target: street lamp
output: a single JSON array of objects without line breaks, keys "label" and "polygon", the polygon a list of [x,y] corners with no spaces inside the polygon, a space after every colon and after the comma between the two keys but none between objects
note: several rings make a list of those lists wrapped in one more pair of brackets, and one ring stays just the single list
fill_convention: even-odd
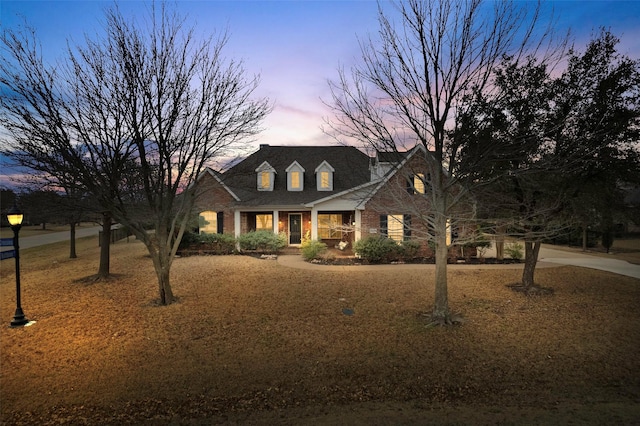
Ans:
[{"label": "street lamp", "polygon": [[13,243],[15,254],[16,286],[16,309],[14,317],[10,324],[11,327],[16,327],[23,326],[29,322],[29,320],[25,318],[21,305],[20,276],[19,251],[19,231],[21,228],[21,224],[23,220],[23,213],[17,207],[15,202],[13,206],[7,213],[7,217],[9,224],[10,224],[14,234]]}]

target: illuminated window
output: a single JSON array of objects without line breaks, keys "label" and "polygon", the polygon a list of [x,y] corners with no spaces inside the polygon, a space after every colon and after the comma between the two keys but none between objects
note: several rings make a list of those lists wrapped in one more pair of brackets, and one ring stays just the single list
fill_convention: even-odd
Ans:
[{"label": "illuminated window", "polygon": [[270,183],[271,179],[270,180],[271,173],[267,171],[262,171],[260,177],[261,175],[261,183],[260,185],[262,189],[267,189],[270,187]]},{"label": "illuminated window", "polygon": [[300,187],[300,172],[296,171],[292,171],[290,177],[291,175],[291,188],[294,189],[299,189]]},{"label": "illuminated window", "polygon": [[322,171],[320,174],[320,187],[323,189],[329,189],[330,187],[330,179],[329,172],[327,171]]},{"label": "illuminated window", "polygon": [[397,242],[402,242],[404,234],[404,221],[403,215],[388,215],[387,220],[387,237]]},{"label": "illuminated window", "polygon": [[217,212],[213,211],[204,211],[199,214],[199,234],[212,234],[217,233],[218,229],[217,218]]},{"label": "illuminated window", "polygon": [[273,191],[274,182],[275,174],[275,170],[269,163],[265,161],[255,170],[257,173],[257,189],[261,191]]},{"label": "illuminated window", "polygon": [[271,231],[273,230],[273,223],[272,214],[256,214],[256,231],[264,230]]},{"label": "illuminated window", "polygon": [[303,180],[305,170],[296,160],[286,169],[287,175],[287,189],[290,191],[302,191],[304,183]]},{"label": "illuminated window", "polygon": [[318,214],[318,237],[321,239],[342,239],[342,232],[341,228],[342,224],[342,214]]},{"label": "illuminated window", "polygon": [[328,162],[324,161],[315,169],[317,184],[317,191],[333,191],[334,179],[334,175],[335,170]]},{"label": "illuminated window", "polygon": [[413,182],[414,189],[416,194],[424,194],[425,192],[425,175],[421,173],[414,175]]},{"label": "illuminated window", "polygon": [[411,215],[397,215],[380,215],[380,230],[381,234],[397,242],[410,239],[411,233]]}]

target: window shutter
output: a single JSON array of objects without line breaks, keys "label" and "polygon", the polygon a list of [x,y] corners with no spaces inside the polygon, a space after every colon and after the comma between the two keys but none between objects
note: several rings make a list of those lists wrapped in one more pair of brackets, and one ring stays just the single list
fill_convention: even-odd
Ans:
[{"label": "window shutter", "polygon": [[386,215],[380,215],[380,234],[385,237],[388,236],[388,216]]},{"label": "window shutter", "polygon": [[410,214],[407,214],[403,215],[403,239],[406,240],[410,239],[411,235],[411,216]]},{"label": "window shutter", "polygon": [[224,213],[222,212],[218,212],[217,215],[217,233],[219,234],[223,234],[224,232],[224,225],[223,221],[224,217]]},{"label": "window shutter", "polygon": [[409,176],[406,182],[406,189],[408,193],[413,195],[415,193],[414,188],[414,175],[409,175]]}]

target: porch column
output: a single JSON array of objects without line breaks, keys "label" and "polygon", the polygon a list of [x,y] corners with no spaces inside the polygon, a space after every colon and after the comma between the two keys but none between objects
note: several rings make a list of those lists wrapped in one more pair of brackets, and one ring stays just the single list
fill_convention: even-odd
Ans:
[{"label": "porch column", "polygon": [[[237,240],[241,233],[241,218],[240,211],[238,210],[234,210],[234,234]],[[239,242],[237,242],[236,243],[236,250],[240,251],[240,247]]]},{"label": "porch column", "polygon": [[241,232],[241,218],[240,211],[236,210],[234,212],[234,234],[236,238],[240,236]]},{"label": "porch column", "polygon": [[318,211],[314,206],[311,211],[311,240],[317,240],[318,238]]},{"label": "porch column", "polygon": [[359,241],[362,237],[362,211],[357,209],[355,211],[355,218],[354,216],[355,221],[354,242]]},{"label": "porch column", "polygon": [[279,212],[277,211],[273,211],[272,216],[272,225],[274,234],[278,234],[279,232]]}]

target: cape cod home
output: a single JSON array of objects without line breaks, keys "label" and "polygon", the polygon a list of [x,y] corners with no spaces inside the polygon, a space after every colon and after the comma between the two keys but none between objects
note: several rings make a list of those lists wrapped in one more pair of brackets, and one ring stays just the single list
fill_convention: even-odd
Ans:
[{"label": "cape cod home", "polygon": [[208,168],[198,179],[196,208],[199,215],[200,233],[223,233],[237,236],[255,230],[266,230],[286,233],[289,246],[298,246],[306,234],[331,246],[339,245],[343,247],[369,235],[384,234],[398,242],[411,237],[411,209],[402,212],[397,206],[426,201],[423,197],[415,197],[414,193],[423,193],[428,181],[428,173],[416,171],[424,158],[424,150],[418,147],[403,153],[377,153],[373,158],[352,146],[279,146],[261,145],[260,149],[223,173]]}]

